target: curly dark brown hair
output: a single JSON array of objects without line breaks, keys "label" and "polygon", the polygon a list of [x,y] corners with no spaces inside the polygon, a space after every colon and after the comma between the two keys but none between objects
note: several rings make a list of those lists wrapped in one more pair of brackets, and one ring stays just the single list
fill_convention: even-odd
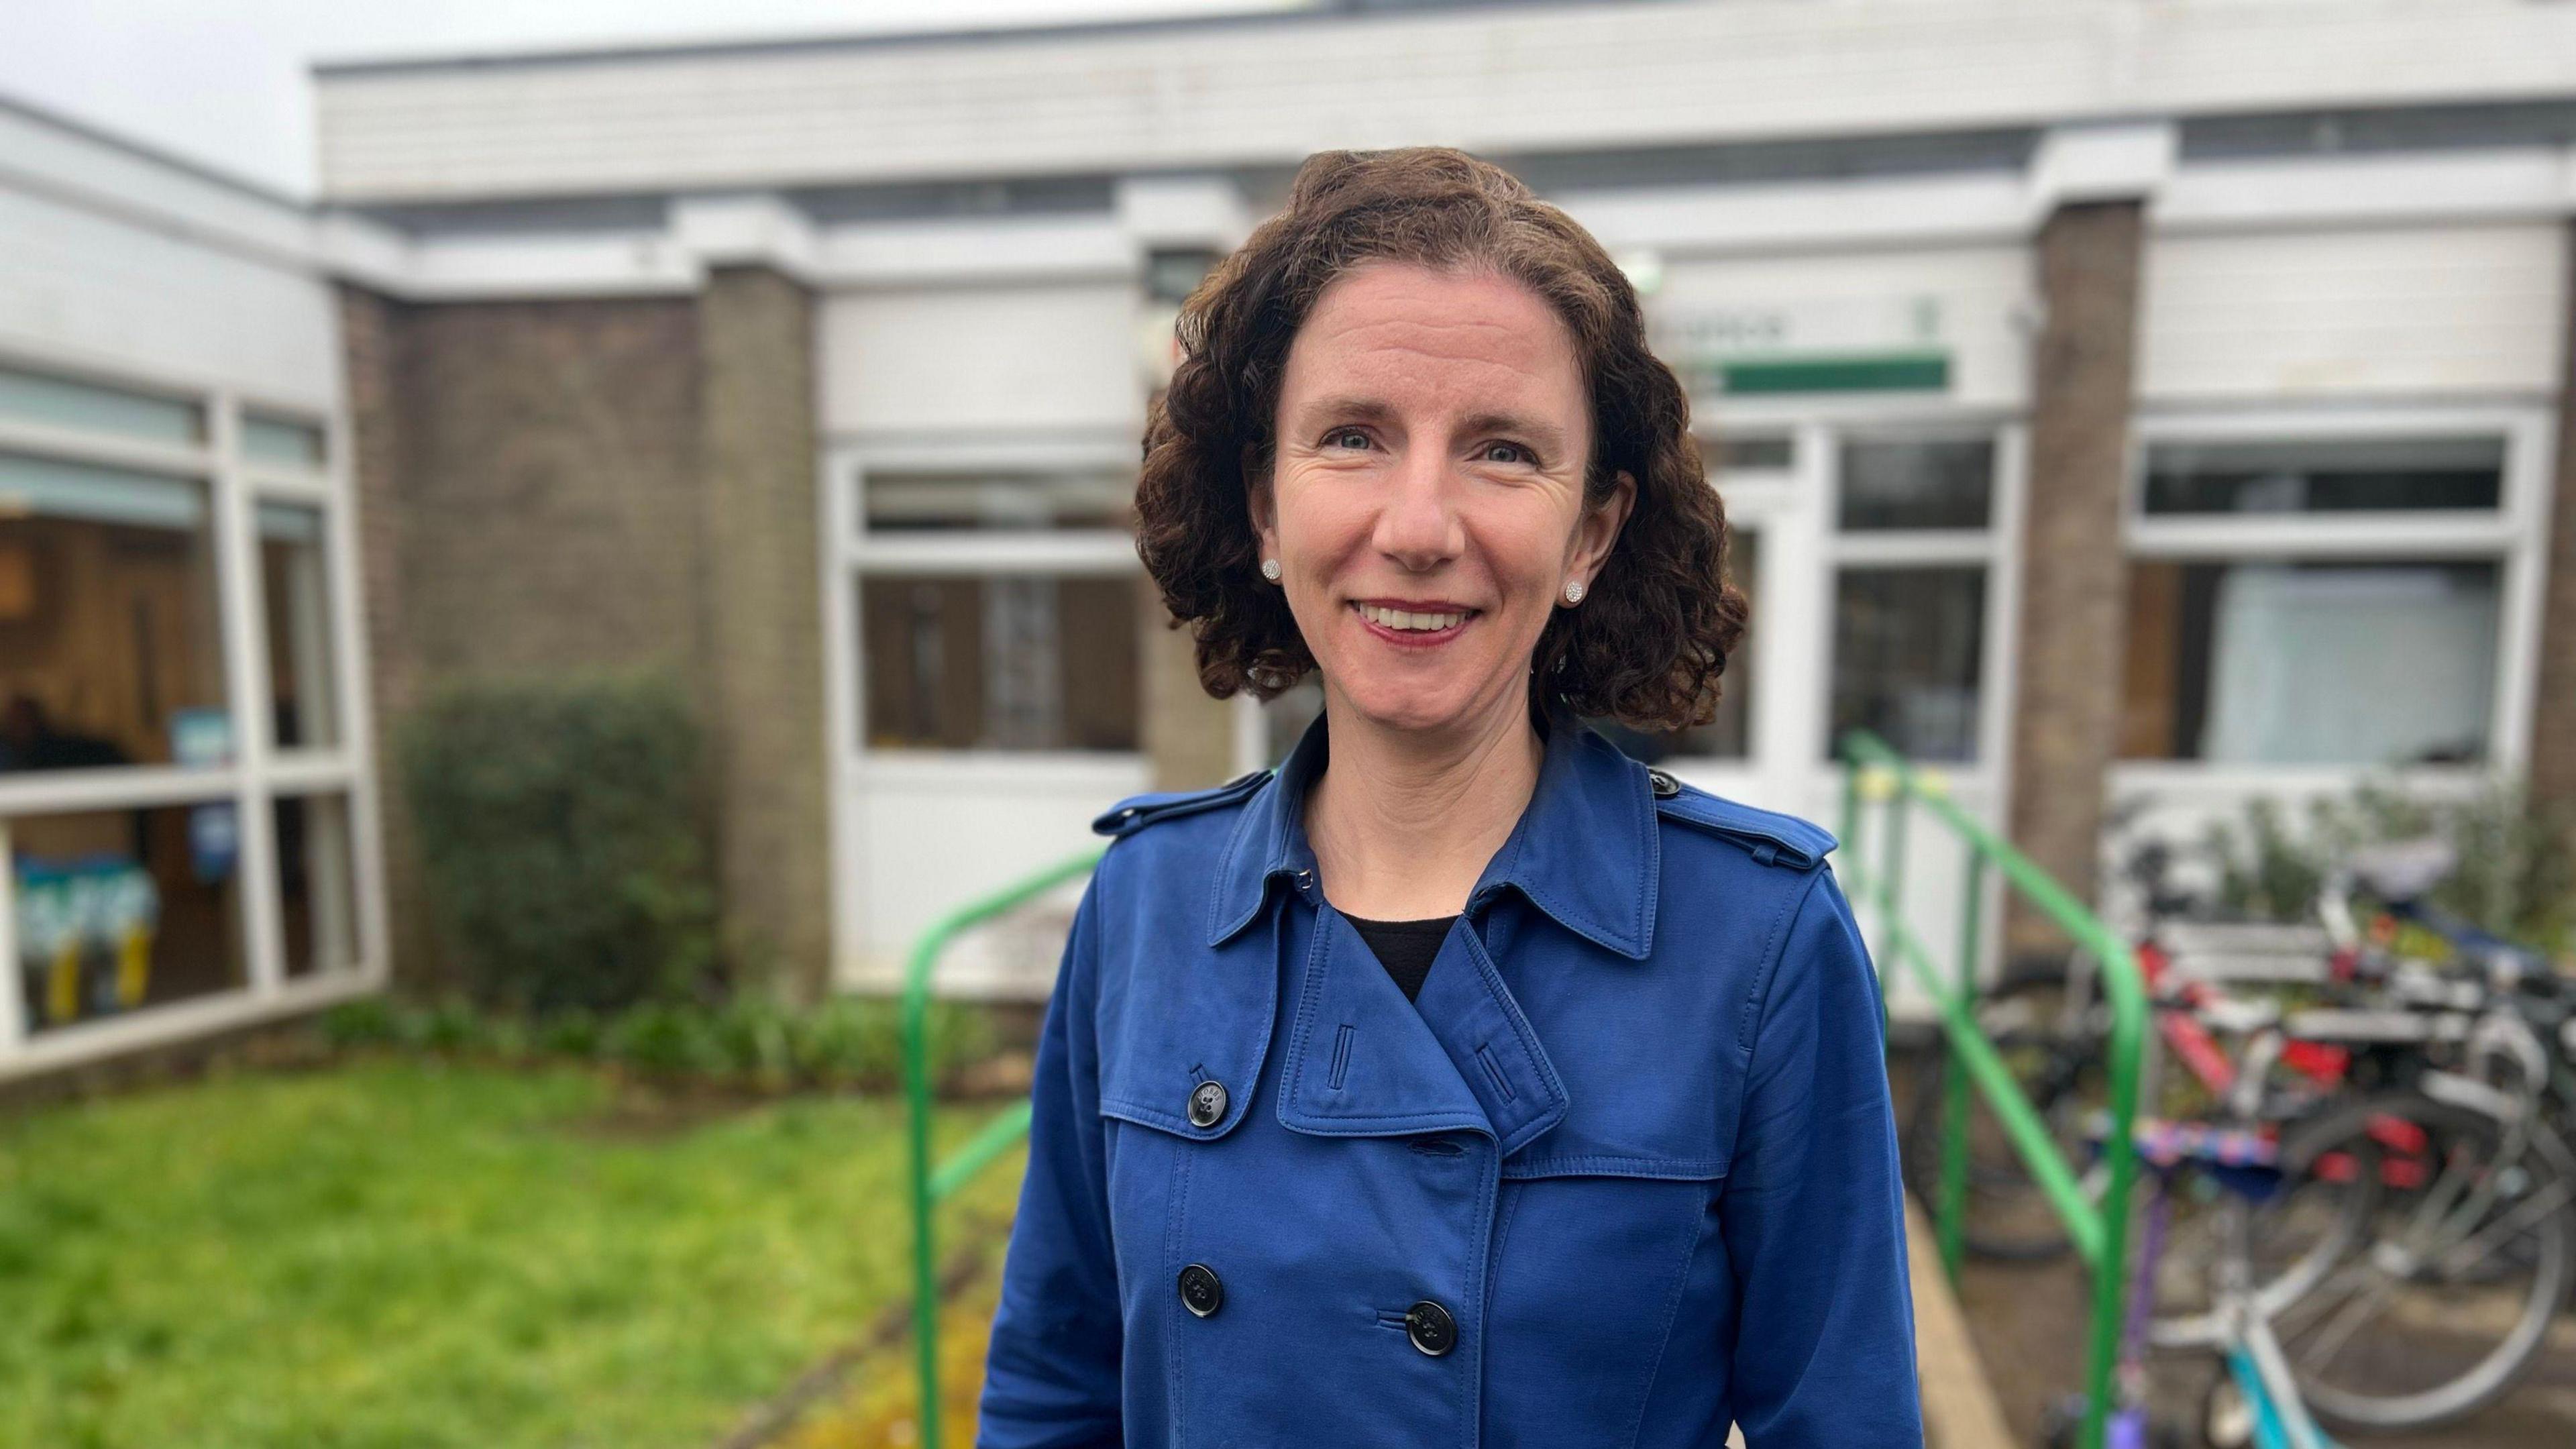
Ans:
[{"label": "curly dark brown hair", "polygon": [[1290,344],[1326,286],[1362,261],[1395,260],[1447,271],[1489,271],[1522,282],[1564,318],[1580,356],[1594,428],[1584,496],[1592,508],[1610,499],[1621,471],[1636,480],[1634,507],[1582,607],[1556,610],[1533,652],[1532,712],[1561,707],[1652,731],[1684,728],[1713,718],[1726,661],[1745,629],[1747,600],[1723,575],[1729,529],[1691,429],[1686,389],[1651,351],[1633,286],[1591,234],[1501,167],[1451,147],[1316,152],[1298,168],[1286,206],[1204,278],[1179,312],[1180,359],[1169,387],[1149,409],[1136,501],[1139,552],[1177,626],[1192,628],[1202,686],[1219,699],[1247,689],[1266,701],[1316,667],[1281,591],[1261,579],[1246,484],[1266,476],[1275,459],[1273,425]]}]

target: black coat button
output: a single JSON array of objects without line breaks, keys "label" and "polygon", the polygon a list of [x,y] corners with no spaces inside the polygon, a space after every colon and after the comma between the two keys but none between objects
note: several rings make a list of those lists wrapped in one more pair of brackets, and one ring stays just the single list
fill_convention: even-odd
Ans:
[{"label": "black coat button", "polygon": [[1192,1125],[1201,1128],[1210,1127],[1223,1118],[1227,1110],[1228,1094],[1220,1082],[1211,1080],[1200,1083],[1190,1094],[1188,1116]]},{"label": "black coat button", "polygon": [[1213,1270],[1203,1264],[1193,1263],[1182,1269],[1177,1280],[1183,1304],[1193,1315],[1203,1318],[1213,1315],[1221,1307],[1224,1295],[1221,1282]]},{"label": "black coat button", "polygon": [[1652,793],[1657,799],[1668,799],[1678,796],[1681,791],[1681,785],[1677,778],[1658,768],[1649,768],[1647,772]]},{"label": "black coat button", "polygon": [[1437,1302],[1424,1300],[1412,1305],[1405,1316],[1408,1335],[1415,1347],[1426,1355],[1441,1356],[1454,1346],[1456,1335],[1455,1323],[1449,1312]]}]

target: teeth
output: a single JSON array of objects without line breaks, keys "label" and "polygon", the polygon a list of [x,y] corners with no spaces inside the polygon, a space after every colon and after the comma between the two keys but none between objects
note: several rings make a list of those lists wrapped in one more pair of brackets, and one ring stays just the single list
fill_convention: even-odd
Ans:
[{"label": "teeth", "polygon": [[1391,609],[1362,603],[1359,607],[1365,617],[1386,627],[1402,630],[1435,631],[1453,627],[1462,622],[1466,616],[1463,612],[1439,613],[1425,613]]}]

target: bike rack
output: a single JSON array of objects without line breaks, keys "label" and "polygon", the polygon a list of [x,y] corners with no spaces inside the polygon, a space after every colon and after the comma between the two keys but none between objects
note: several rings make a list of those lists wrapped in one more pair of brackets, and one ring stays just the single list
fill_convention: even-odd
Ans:
[{"label": "bike rack", "polygon": [[[1941,1263],[1955,1282],[1962,1259],[1971,1081],[1978,1088],[2065,1227],[2092,1277],[2092,1318],[2079,1449],[2103,1449],[2127,1295],[2128,1219],[2136,1167],[2134,1133],[2148,1000],[2141,974],[2129,946],[2046,872],[1950,799],[1940,778],[1918,769],[1874,733],[1857,729],[1843,736],[1842,862],[1836,867],[1851,897],[1874,899],[1889,954],[1905,964],[1937,1004],[1953,1068],[1947,1072],[1937,1226]],[[2076,1171],[2052,1142],[2035,1106],[2022,1091],[1975,1017],[1983,887],[1989,866],[2098,960],[2111,1013],[2108,1058],[2111,1121],[2104,1146],[2108,1176],[2101,1204],[2087,1202]],[[1945,982],[1929,951],[1904,923],[1901,901],[1907,819],[1918,803],[1970,851],[1963,889],[1959,948],[1951,980]],[[1860,863],[1863,795],[1886,802],[1883,864],[1874,874]],[[1880,972],[1883,993],[1890,988],[1890,973]]]},{"label": "bike rack", "polygon": [[1020,906],[1063,883],[1090,873],[1103,853],[1094,849],[1069,858],[941,917],[917,941],[907,961],[901,1017],[909,1148],[909,1195],[914,1227],[914,1315],[921,1397],[920,1422],[923,1449],[939,1449],[941,1442],[937,1362],[937,1290],[933,1251],[933,1215],[936,1205],[960,1189],[1028,1132],[1032,1104],[1024,1099],[996,1114],[950,1157],[934,1167],[930,1160],[930,1105],[926,1037],[930,980],[940,957],[962,932]]}]

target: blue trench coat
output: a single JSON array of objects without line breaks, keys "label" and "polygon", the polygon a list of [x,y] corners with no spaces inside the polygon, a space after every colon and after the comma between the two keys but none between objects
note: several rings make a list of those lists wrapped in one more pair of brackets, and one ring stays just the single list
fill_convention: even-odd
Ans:
[{"label": "blue trench coat", "polygon": [[1824,861],[1835,839],[1815,825],[1682,786],[1570,723],[1550,730],[1536,792],[1410,1001],[1320,889],[1297,806],[1326,756],[1321,719],[1283,765],[1208,791],[1133,797],[1095,822],[1114,841],[1079,904],[1036,1055],[1030,1156],[992,1332],[978,1443],[986,1449],[1080,1446],[1717,1449],[1737,1421],[1753,1449],[1872,1449],[1922,1445],[1900,1187],[1877,982],[1848,905]]}]

